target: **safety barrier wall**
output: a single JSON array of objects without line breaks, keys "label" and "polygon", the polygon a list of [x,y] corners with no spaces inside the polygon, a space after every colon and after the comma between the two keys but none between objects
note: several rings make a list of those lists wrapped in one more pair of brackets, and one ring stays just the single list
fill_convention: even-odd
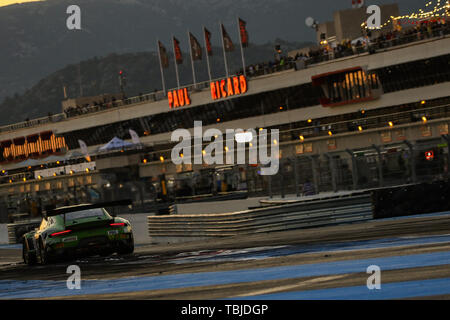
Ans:
[{"label": "safety barrier wall", "polygon": [[155,243],[161,243],[180,242],[231,236],[282,231],[346,223],[364,221],[372,219],[373,214],[371,193],[361,195],[327,199],[312,202],[281,205],[265,208],[260,208],[238,212],[219,214],[148,216],[148,229],[151,240]]},{"label": "safety barrier wall", "polygon": [[22,235],[36,228],[40,225],[40,221],[32,221],[28,222],[23,222],[11,224],[7,224],[8,243],[11,244],[16,244],[21,243],[21,241]]},{"label": "safety barrier wall", "polygon": [[5,224],[0,224],[0,245],[9,243],[8,242],[8,236],[7,225]]}]

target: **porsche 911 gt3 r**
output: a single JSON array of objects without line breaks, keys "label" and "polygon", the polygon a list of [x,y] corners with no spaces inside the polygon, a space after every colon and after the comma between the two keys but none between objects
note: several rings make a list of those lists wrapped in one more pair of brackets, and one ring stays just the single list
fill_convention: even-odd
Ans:
[{"label": "porsche 911 gt3 r", "polygon": [[[51,210],[45,214],[39,228],[23,235],[23,256],[24,262],[30,265],[37,263],[45,264],[57,258],[67,257],[69,258],[94,255],[108,255],[113,253],[124,254],[131,254],[134,250],[134,242],[131,224],[123,218],[111,216],[105,208],[106,204],[67,206],[65,207]],[[112,206],[110,202],[107,206]]]}]

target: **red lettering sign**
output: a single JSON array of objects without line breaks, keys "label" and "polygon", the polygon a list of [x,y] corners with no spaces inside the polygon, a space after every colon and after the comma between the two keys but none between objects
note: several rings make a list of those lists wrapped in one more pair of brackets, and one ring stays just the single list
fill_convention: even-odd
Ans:
[{"label": "red lettering sign", "polygon": [[187,88],[177,90],[169,91],[167,95],[168,95],[168,101],[170,109],[185,106],[187,106],[191,104],[191,102]]},{"label": "red lettering sign", "polygon": [[242,75],[240,76],[232,77],[215,82],[210,83],[211,96],[213,100],[216,100],[227,97],[246,93],[248,89],[247,84],[247,79]]}]

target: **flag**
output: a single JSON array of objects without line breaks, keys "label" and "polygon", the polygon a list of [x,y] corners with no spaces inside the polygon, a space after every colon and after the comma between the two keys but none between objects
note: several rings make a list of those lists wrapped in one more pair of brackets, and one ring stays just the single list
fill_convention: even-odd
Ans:
[{"label": "flag", "polygon": [[191,52],[193,60],[201,60],[202,58],[202,49],[198,41],[195,37],[195,36],[190,33],[189,34],[191,48]]},{"label": "flag", "polygon": [[177,64],[181,64],[183,63],[183,59],[182,54],[180,47],[180,42],[174,37],[173,36],[174,50],[175,57]]},{"label": "flag", "polygon": [[204,28],[204,33],[206,45],[207,54],[210,56],[214,55],[213,54],[211,42],[211,34],[208,29]]},{"label": "flag", "polygon": [[249,42],[248,39],[248,33],[246,29],[246,22],[243,20],[239,18],[239,23],[240,37],[242,45],[243,48],[248,47]]},{"label": "flag", "polygon": [[222,23],[222,34],[223,38],[224,46],[225,51],[229,52],[234,51],[234,45],[231,39],[227,33]]},{"label": "flag", "polygon": [[169,66],[169,58],[167,54],[167,52],[163,44],[159,41],[158,42],[159,51],[161,63],[163,68],[168,68]]},{"label": "flag", "polygon": [[138,145],[142,144],[141,143],[138,135],[134,130],[130,129],[129,128],[129,132],[132,139],[133,144]]}]

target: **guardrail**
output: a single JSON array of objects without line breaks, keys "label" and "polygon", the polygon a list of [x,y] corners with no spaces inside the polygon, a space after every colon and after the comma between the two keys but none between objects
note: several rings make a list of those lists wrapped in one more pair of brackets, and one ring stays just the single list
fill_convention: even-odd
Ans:
[{"label": "guardrail", "polygon": [[218,214],[148,216],[148,232],[153,242],[176,242],[241,235],[284,231],[355,222],[371,220],[373,216],[372,202],[370,193],[361,195],[327,199],[317,201],[274,206],[267,208],[261,208],[232,213]]}]

